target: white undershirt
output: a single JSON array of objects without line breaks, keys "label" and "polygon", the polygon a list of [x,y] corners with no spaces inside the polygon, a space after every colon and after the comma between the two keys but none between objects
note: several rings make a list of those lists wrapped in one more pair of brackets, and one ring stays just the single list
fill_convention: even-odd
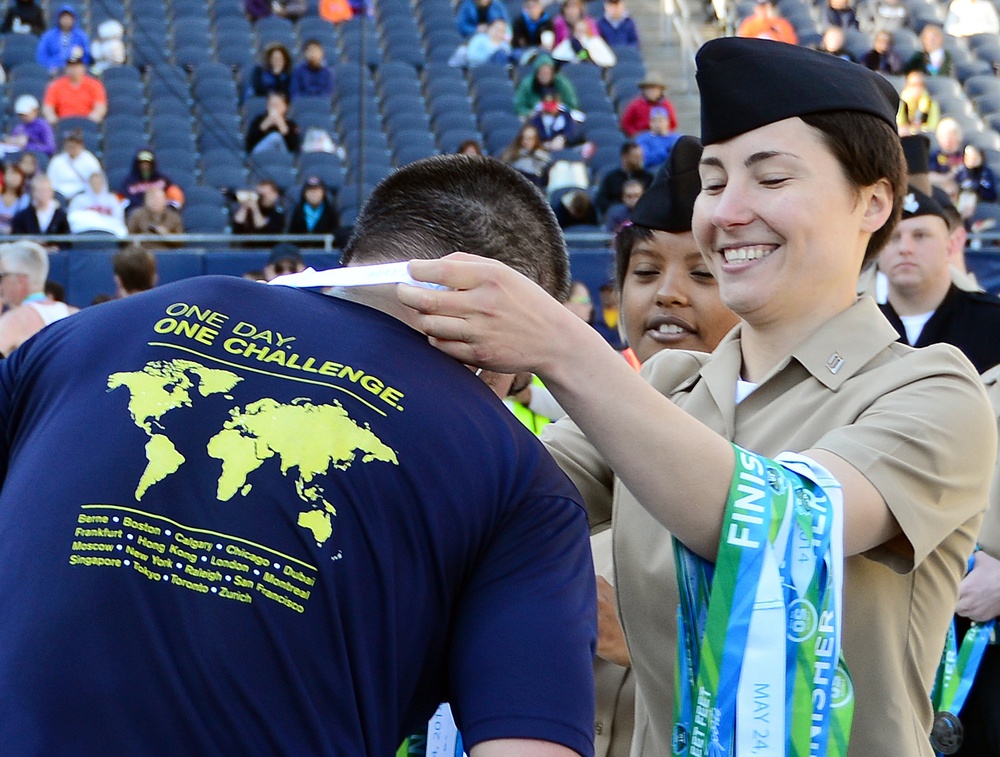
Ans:
[{"label": "white undershirt", "polygon": [[899,316],[906,332],[907,341],[910,345],[914,345],[919,338],[922,331],[926,324],[934,313],[933,311],[927,313],[909,316]]},{"label": "white undershirt", "polygon": [[57,208],[56,204],[52,201],[45,210],[41,210],[36,205],[35,210],[38,220],[41,233],[45,233],[53,218],[55,212]]},{"label": "white undershirt", "polygon": [[738,378],[736,386],[736,391],[735,400],[737,405],[753,392],[759,385],[756,383],[746,381],[741,378]]}]

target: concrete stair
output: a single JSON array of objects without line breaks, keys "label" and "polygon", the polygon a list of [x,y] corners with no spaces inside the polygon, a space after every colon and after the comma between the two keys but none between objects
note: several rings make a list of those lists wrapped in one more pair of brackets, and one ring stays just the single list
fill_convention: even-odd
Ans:
[{"label": "concrete stair", "polygon": [[[669,19],[664,18],[662,0],[625,0],[639,30],[642,54],[648,71],[660,72],[669,84],[667,95],[674,106],[678,119],[678,130],[683,133],[696,135],[700,134],[700,105],[693,74],[694,66],[691,60],[685,62],[678,36]],[[702,23],[704,12],[699,0],[687,0],[690,8],[691,20],[703,41],[720,35],[716,26]]]}]

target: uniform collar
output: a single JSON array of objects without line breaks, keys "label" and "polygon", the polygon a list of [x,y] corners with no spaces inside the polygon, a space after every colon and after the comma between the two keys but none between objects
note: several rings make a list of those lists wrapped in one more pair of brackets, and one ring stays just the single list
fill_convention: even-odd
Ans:
[{"label": "uniform collar", "polygon": [[[857,300],[852,306],[824,323],[772,369],[759,383],[763,385],[786,368],[793,359],[818,381],[834,392],[848,379],[855,375],[880,352],[898,340],[898,334],[882,313],[872,298],[865,296]],[[742,355],[740,346],[741,324],[725,337],[699,372],[677,388],[684,389],[695,383],[700,377],[705,380],[716,400],[731,403],[736,379],[742,369]]]}]

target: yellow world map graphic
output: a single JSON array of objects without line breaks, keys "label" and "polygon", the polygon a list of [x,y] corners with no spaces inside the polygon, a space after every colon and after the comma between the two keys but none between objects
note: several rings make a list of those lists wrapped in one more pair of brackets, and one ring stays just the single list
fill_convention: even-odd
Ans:
[{"label": "yellow world map graphic", "polygon": [[[325,493],[317,477],[338,470],[346,470],[360,457],[362,463],[380,461],[398,465],[397,455],[366,426],[359,426],[339,403],[317,405],[304,398],[285,404],[263,397],[242,407],[232,407],[221,429],[207,441],[206,455],[222,462],[216,497],[225,503],[238,494],[245,497],[252,489],[247,477],[272,458],[276,458],[281,474],[287,477],[293,470],[295,494],[310,507],[299,514],[298,525],[309,530],[319,545],[324,544],[332,534],[332,518],[337,509],[323,497]],[[136,500],[140,502],[150,487],[176,472],[186,460],[166,434],[160,421],[168,412],[194,406],[195,398],[219,394],[231,400],[229,393],[243,378],[230,371],[210,368],[188,359],[148,362],[141,371],[113,373],[107,381],[109,391],[125,387],[129,394],[128,410],[135,425],[148,436],[144,454],[148,462],[135,491]]]}]

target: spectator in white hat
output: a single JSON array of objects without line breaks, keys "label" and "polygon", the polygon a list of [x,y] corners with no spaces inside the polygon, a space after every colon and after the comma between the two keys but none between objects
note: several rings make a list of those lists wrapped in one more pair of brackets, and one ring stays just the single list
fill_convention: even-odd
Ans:
[{"label": "spectator in white hat", "polygon": [[23,94],[16,99],[14,109],[18,117],[18,122],[13,128],[10,135],[4,139],[4,144],[22,151],[41,153],[51,158],[55,151],[54,135],[51,127],[44,119],[39,117],[40,105],[36,97],[29,94]]}]

